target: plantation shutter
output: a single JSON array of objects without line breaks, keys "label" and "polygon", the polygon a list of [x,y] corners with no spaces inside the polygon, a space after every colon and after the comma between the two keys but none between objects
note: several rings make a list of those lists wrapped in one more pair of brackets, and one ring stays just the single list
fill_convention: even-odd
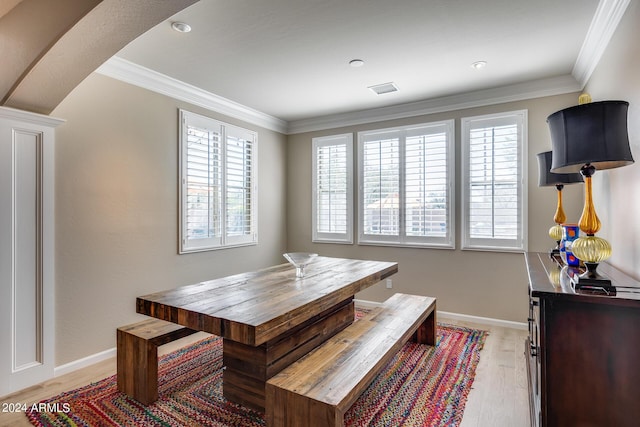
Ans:
[{"label": "plantation shutter", "polygon": [[366,135],[362,143],[362,164],[363,174],[361,203],[364,210],[362,220],[363,236],[379,236],[380,240],[398,240],[397,238],[386,239],[382,236],[399,236],[400,228],[400,201],[400,137],[395,133],[386,133],[380,134],[375,133]]},{"label": "plantation shutter", "polygon": [[254,135],[240,128],[225,125],[226,141],[226,206],[225,216],[227,243],[234,244],[253,241],[253,216],[254,212],[253,199],[253,181]]},{"label": "plantation shutter", "polygon": [[454,153],[453,148],[453,120],[441,122],[359,133],[360,194],[358,198],[360,203],[359,214],[360,224],[359,243],[370,244],[454,248],[453,200]]},{"label": "plantation shutter", "polygon": [[359,133],[360,195],[360,228],[359,243],[368,244],[453,248],[455,244],[453,220],[453,178],[454,174],[453,119],[448,121]]},{"label": "plantation shutter", "polygon": [[256,243],[257,239],[256,222],[256,146],[257,138],[255,133],[241,128],[223,123],[207,117],[180,110],[180,135],[181,177],[180,198],[181,202],[180,217],[180,253],[205,250]]},{"label": "plantation shutter", "polygon": [[524,249],[525,196],[524,177],[524,113],[501,116],[493,116],[476,118],[466,121],[466,165],[467,177],[465,184],[466,213],[465,244],[469,247],[504,249]]},{"label": "plantation shutter", "polygon": [[184,238],[190,247],[196,247],[219,246],[222,241],[220,209],[222,200],[222,162],[221,127],[194,118],[185,125],[186,137],[186,157],[183,161],[186,178],[183,179],[183,184],[186,188],[186,203],[183,207],[184,225]]},{"label": "plantation shutter", "polygon": [[405,154],[405,194],[405,232],[407,236],[426,237],[424,236],[446,237],[450,225],[448,219],[449,193],[448,189],[449,167],[447,147],[447,134],[445,130],[439,131],[433,128],[432,133],[421,129],[415,135],[407,134]]},{"label": "plantation shutter", "polygon": [[352,155],[352,134],[313,138],[313,175],[314,179],[313,210],[313,240],[320,242],[352,243]]}]

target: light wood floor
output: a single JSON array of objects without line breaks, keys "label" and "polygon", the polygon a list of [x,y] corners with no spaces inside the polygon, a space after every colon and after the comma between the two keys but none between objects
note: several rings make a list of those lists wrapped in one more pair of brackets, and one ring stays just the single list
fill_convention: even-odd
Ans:
[{"label": "light wood floor", "polygon": [[[481,353],[480,360],[472,390],[469,395],[461,427],[512,427],[529,426],[529,413],[526,371],[524,355],[524,341],[526,337],[526,331],[500,327],[475,324],[468,322],[439,319],[444,322],[488,330],[490,334]],[[114,374],[116,370],[115,357],[82,369],[53,379],[41,384],[5,397],[0,400],[0,412],[4,403],[24,403],[28,405],[69,390],[83,386]],[[31,425],[23,413],[0,413],[0,427],[18,427]],[[199,333],[160,347],[160,353],[164,354],[203,338],[205,334]]]},{"label": "light wood floor", "polygon": [[465,408],[463,420],[460,427],[529,427],[530,423],[528,390],[524,344],[528,331],[501,327],[475,324],[468,322],[438,319],[443,322],[490,331],[480,355],[480,360],[476,372],[476,376]]}]

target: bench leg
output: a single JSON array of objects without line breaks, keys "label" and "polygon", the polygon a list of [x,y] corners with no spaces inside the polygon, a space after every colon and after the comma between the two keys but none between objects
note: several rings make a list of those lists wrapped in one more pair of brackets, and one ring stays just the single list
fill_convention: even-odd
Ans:
[{"label": "bench leg", "polygon": [[344,413],[337,407],[302,396],[296,393],[290,392],[271,385],[267,382],[266,391],[266,402],[265,419],[267,427],[344,427]]},{"label": "bench leg", "polygon": [[435,302],[434,304],[433,310],[422,325],[420,325],[412,337],[412,341],[417,343],[435,346],[437,338],[437,326],[436,313]]},{"label": "bench leg", "polygon": [[157,346],[149,341],[139,337],[132,335],[117,329],[117,380],[118,390],[127,394],[145,405],[149,405],[158,399],[158,367]]}]

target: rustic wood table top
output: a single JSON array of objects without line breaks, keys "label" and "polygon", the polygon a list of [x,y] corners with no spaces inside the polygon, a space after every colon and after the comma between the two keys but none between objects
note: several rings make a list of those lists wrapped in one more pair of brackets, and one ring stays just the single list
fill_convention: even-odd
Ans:
[{"label": "rustic wood table top", "polygon": [[398,264],[393,262],[317,257],[306,269],[306,277],[296,279],[295,268],[287,263],[252,272],[238,274],[143,296],[137,298],[137,312],[183,325],[193,329],[210,333],[251,346],[258,346],[280,335],[346,300],[351,299],[357,293],[398,272]]}]

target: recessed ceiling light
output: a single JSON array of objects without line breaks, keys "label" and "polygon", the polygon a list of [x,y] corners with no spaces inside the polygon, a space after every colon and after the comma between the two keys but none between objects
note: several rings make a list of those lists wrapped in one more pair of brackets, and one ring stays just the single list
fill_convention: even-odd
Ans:
[{"label": "recessed ceiling light", "polygon": [[371,90],[375,93],[379,95],[398,91],[398,87],[392,82],[387,83],[375,85],[368,87]]},{"label": "recessed ceiling light", "polygon": [[472,62],[471,67],[477,70],[484,68],[487,64],[487,62],[485,61],[477,61],[473,63]]},{"label": "recessed ceiling light", "polygon": [[360,59],[354,59],[349,62],[349,65],[354,68],[361,67],[364,65],[364,61]]},{"label": "recessed ceiling light", "polygon": [[172,22],[171,27],[176,31],[182,33],[187,33],[191,31],[191,27],[187,24],[183,22],[179,22],[175,21],[177,22]]}]

